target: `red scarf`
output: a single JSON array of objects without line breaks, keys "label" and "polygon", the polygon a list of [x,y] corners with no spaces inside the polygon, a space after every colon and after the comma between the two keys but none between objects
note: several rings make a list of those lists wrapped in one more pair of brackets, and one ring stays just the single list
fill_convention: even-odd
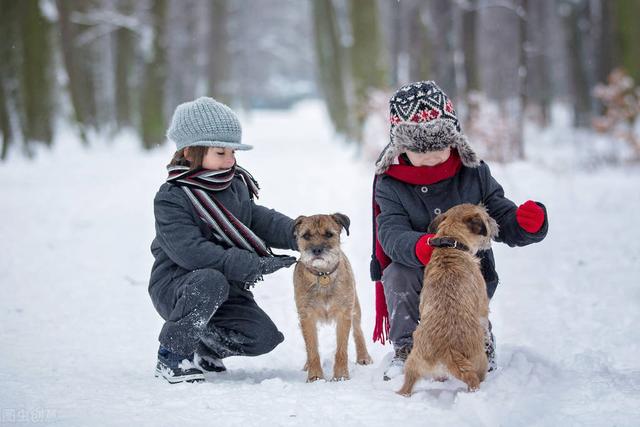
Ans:
[{"label": "red scarf", "polygon": [[[385,174],[395,179],[408,184],[415,185],[430,185],[452,177],[456,175],[460,169],[462,165],[460,158],[456,150],[452,150],[449,158],[444,162],[435,166],[425,166],[417,167],[409,165],[401,156],[399,159],[400,164],[389,166]],[[379,279],[376,283],[376,317],[373,335],[374,342],[379,340],[384,345],[388,337],[390,327],[389,318],[382,282]],[[374,178],[373,201],[374,255],[379,265],[381,275],[384,270],[391,262],[391,260],[384,251],[377,237],[377,217],[381,210],[375,200],[375,192],[376,178]]]}]

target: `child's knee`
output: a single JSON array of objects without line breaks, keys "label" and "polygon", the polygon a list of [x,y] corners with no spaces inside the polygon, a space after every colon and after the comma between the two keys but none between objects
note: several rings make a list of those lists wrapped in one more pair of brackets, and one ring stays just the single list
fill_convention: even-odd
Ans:
[{"label": "child's knee", "polygon": [[409,267],[399,263],[393,262],[385,269],[382,280],[385,291],[385,293],[390,291],[401,292],[411,290],[418,291],[422,288],[423,272],[423,268],[413,267]]},{"label": "child's knee", "polygon": [[262,338],[258,343],[256,347],[256,355],[269,353],[278,345],[284,341],[284,336],[279,330],[275,329],[269,334],[265,334]]},{"label": "child's knee", "polygon": [[262,355],[271,352],[277,346],[284,341],[284,336],[277,328],[274,324],[265,325],[259,330],[255,332],[253,343],[252,343],[244,348],[248,356],[255,356]]},{"label": "child's knee", "polygon": [[191,293],[197,296],[202,302],[209,301],[216,306],[227,300],[229,292],[229,283],[223,274],[217,270],[213,269],[200,269],[192,272],[191,275],[189,287],[191,288]]}]

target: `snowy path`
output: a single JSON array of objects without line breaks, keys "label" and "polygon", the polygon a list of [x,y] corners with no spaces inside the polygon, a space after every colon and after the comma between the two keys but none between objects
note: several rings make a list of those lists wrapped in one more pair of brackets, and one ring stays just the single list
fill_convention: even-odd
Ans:
[{"label": "snowy path", "polygon": [[[54,425],[167,425],[263,426],[280,425],[426,425],[638,425],[640,421],[640,234],[640,170],[634,169],[560,173],[541,170],[528,163],[493,168],[493,172],[516,203],[532,198],[545,202],[551,214],[549,237],[541,244],[524,248],[495,247],[501,282],[492,304],[492,318],[498,344],[499,371],[490,375],[477,394],[461,392],[460,384],[421,383],[411,400],[394,395],[402,379],[384,383],[380,378],[390,346],[368,345],[376,364],[366,367],[351,365],[351,381],[305,383],[303,342],[298,328],[289,269],[271,276],[256,288],[256,298],[284,333],[287,340],[270,354],[255,358],[233,358],[226,361],[229,373],[205,384],[169,386],[153,377],[158,332],[162,323],[151,304],[145,288],[152,260],[148,247],[153,236],[152,197],[165,176],[163,166],[171,155],[170,147],[143,154],[134,141],[123,139],[116,144],[96,146],[87,152],[71,141],[31,162],[18,159],[0,165],[0,243],[0,422],[40,421]],[[354,266],[363,313],[365,335],[370,336],[373,324],[373,289],[368,278],[370,239],[370,185],[373,168],[331,140],[324,114],[315,104],[306,104],[289,113],[261,113],[245,118],[245,140],[258,148],[239,155],[239,162],[253,172],[263,187],[260,202],[290,215],[342,212],[352,217],[351,237],[343,236],[344,247]],[[331,328],[323,328],[320,337],[325,372],[330,372],[335,337]]]}]

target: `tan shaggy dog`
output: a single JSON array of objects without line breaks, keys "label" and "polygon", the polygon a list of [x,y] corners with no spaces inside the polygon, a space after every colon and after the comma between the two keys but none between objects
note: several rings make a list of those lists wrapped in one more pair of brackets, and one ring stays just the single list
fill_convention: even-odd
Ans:
[{"label": "tan shaggy dog", "polygon": [[294,272],[294,290],[297,309],[307,354],[307,360],[304,368],[307,372],[307,382],[324,378],[318,350],[317,322],[336,322],[336,332],[337,346],[334,365],[333,380],[349,379],[348,362],[348,347],[349,331],[353,329],[358,364],[371,364],[372,360],[367,351],[361,327],[361,311],[356,291],[354,278],[350,263],[340,247],[340,235],[343,227],[348,233],[350,221],[346,215],[337,213],[332,215],[316,215],[308,217],[302,216],[296,219],[295,231],[299,249],[301,255]]},{"label": "tan shaggy dog", "polygon": [[480,261],[476,254],[478,250],[490,248],[491,240],[497,235],[498,227],[484,207],[471,204],[461,204],[436,217],[430,226],[430,230],[437,230],[436,234],[430,241],[434,249],[424,273],[423,287],[420,297],[420,322],[413,335],[413,346],[405,365],[405,381],[398,393],[409,397],[417,380],[425,376],[441,381],[451,375],[466,383],[469,391],[477,390],[487,371],[487,358],[484,347],[484,335],[488,320],[489,304],[485,282],[480,269]]}]

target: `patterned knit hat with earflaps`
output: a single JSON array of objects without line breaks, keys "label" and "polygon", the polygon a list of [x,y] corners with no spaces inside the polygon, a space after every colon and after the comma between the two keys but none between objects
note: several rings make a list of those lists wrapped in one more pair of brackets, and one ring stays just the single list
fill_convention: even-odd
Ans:
[{"label": "patterned knit hat with earflaps", "polygon": [[445,93],[432,81],[422,81],[409,84],[400,88],[390,99],[390,119],[391,125],[390,142],[382,152],[376,163],[376,174],[383,174],[399,155],[406,151],[420,152],[437,151],[450,147],[457,149],[463,165],[470,167],[478,167],[479,161],[476,154],[470,146],[466,137],[462,132],[456,113],[451,102]]}]

